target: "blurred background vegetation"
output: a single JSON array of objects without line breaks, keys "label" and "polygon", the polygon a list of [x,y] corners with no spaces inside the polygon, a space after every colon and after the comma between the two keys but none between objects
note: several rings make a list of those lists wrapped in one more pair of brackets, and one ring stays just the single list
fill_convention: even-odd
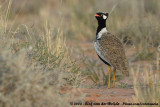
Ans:
[{"label": "blurred background vegetation", "polygon": [[[156,71],[156,63],[157,47],[160,43],[160,27],[159,23],[160,13],[160,1],[156,0],[77,0],[4,0],[0,0],[0,106],[12,106],[14,103],[16,107],[24,104],[27,106],[47,106],[44,104],[53,105],[53,100],[57,100],[56,106],[64,101],[62,106],[67,106],[69,100],[68,98],[71,94],[65,94],[61,95],[59,92],[64,86],[79,87],[87,87],[91,88],[98,84],[99,85],[106,85],[107,79],[106,66],[98,59],[94,50],[93,44],[95,37],[97,22],[93,15],[97,12],[102,11],[110,13],[107,22],[107,30],[119,37],[125,45],[127,55],[130,65],[131,72],[146,72],[140,68],[143,68],[149,65],[153,67],[148,71]],[[137,92],[143,89],[135,88],[138,98],[134,101],[145,101],[141,98],[144,94],[141,95]],[[89,85],[84,84],[84,82],[89,80],[91,80],[93,84]],[[120,81],[123,78],[118,74],[117,76]],[[159,97],[155,96],[156,101],[160,101]],[[148,95],[153,94],[154,87]],[[156,85],[157,90],[159,89],[157,80]],[[135,70],[139,65],[140,69]],[[137,85],[139,83],[135,82],[133,84]],[[44,100],[48,102],[40,102]],[[144,84],[148,84],[145,81]]]}]

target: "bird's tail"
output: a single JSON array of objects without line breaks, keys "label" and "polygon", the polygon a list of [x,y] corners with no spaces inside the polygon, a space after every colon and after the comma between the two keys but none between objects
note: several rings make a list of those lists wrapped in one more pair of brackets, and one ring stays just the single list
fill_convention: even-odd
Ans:
[{"label": "bird's tail", "polygon": [[129,70],[122,70],[122,73],[127,76],[129,76]]},{"label": "bird's tail", "polygon": [[123,75],[129,76],[129,74],[128,63],[126,62],[127,63],[123,62],[121,65],[121,70],[122,74],[125,74]]}]

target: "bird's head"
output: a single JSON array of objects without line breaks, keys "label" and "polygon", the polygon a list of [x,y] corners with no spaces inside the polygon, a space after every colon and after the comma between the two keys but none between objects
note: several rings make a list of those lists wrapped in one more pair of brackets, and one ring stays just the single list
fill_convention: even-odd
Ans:
[{"label": "bird's head", "polygon": [[96,19],[99,21],[97,22],[102,21],[106,21],[109,15],[108,13],[103,12],[99,12],[95,14]]}]

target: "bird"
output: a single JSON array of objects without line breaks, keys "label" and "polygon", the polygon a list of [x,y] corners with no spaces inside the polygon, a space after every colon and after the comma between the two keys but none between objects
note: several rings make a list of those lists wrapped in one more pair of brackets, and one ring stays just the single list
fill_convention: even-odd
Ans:
[{"label": "bird", "polygon": [[113,69],[114,74],[112,88],[114,88],[115,84],[115,74],[117,70],[121,71],[123,75],[129,76],[128,63],[125,53],[124,47],[122,42],[121,42],[119,38],[109,32],[108,31],[106,27],[106,20],[108,19],[109,15],[109,13],[103,12],[99,12],[95,14],[95,18],[97,19],[98,23],[98,25],[96,35],[96,39],[94,43],[94,47],[98,56],[108,67],[108,88],[110,88],[110,78],[111,70]]}]

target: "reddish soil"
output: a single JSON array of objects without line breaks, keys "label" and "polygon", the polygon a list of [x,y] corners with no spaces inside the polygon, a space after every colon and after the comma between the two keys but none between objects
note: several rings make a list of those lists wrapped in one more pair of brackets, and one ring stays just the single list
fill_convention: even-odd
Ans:
[{"label": "reddish soil", "polygon": [[[128,102],[126,103],[132,102],[132,97],[134,94],[134,90],[132,89],[116,88],[112,88],[108,89],[108,88],[99,89],[95,89],[79,88],[63,88],[60,92],[61,94],[71,92],[74,97],[73,98],[81,96],[82,94],[85,95],[85,96],[81,102],[80,100],[79,102],[83,103],[81,104],[83,105],[75,105],[77,104],[75,103],[80,104],[78,101],[74,101],[74,100],[75,99],[71,100],[71,102],[73,101],[73,104],[75,104],[73,107],[79,106],[82,107],[90,106],[97,107],[95,106],[102,107],[107,106],[111,107],[115,106],[122,107],[126,105],[123,105],[123,102]],[[99,103],[101,105],[95,105],[95,103]],[[116,105],[117,104],[119,105]]]},{"label": "reddish soil", "polygon": [[[123,106],[123,104],[122,106],[123,102],[130,102],[132,97],[133,94],[134,96],[134,92],[133,89],[125,89],[113,88],[109,89],[105,88],[107,89],[84,89],[84,91],[82,92],[86,93],[86,96],[85,101],[88,102],[92,102],[92,104],[96,102],[101,103],[101,104],[104,103],[108,103],[110,102],[114,104],[119,103],[119,105],[120,107]],[[106,104],[105,106],[116,106],[114,105],[110,105]],[[100,105],[103,106],[105,105]]]}]

